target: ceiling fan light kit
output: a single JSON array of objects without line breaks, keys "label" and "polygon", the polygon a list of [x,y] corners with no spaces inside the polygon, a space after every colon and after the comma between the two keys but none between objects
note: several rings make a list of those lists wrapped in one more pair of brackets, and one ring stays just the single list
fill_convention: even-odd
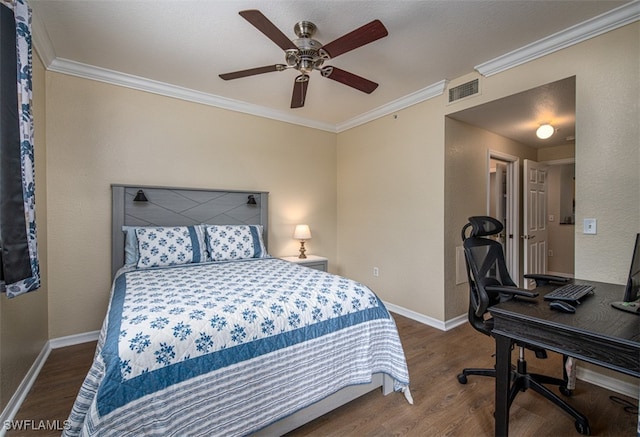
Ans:
[{"label": "ceiling fan light kit", "polygon": [[231,80],[266,73],[294,69],[301,73],[295,78],[291,102],[291,108],[299,108],[304,106],[310,75],[314,70],[320,71],[322,77],[328,78],[369,94],[377,88],[378,84],[355,74],[332,66],[323,66],[324,62],[328,60],[384,37],[388,35],[388,31],[379,20],[374,20],[323,46],[320,42],[312,38],[318,28],[314,23],[307,21],[301,21],[295,24],[294,31],[298,38],[292,41],[258,10],[239,11],[239,14],[281,48],[285,53],[286,64],[278,64],[238,71],[218,75],[224,80]]}]

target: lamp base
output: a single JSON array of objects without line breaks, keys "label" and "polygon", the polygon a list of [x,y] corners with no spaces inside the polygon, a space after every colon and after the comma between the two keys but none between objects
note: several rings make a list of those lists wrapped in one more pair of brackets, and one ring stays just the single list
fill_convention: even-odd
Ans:
[{"label": "lamp base", "polygon": [[299,250],[299,254],[298,258],[302,259],[306,259],[307,257],[305,254],[306,250],[304,245],[305,243],[304,241],[300,241],[301,245]]}]

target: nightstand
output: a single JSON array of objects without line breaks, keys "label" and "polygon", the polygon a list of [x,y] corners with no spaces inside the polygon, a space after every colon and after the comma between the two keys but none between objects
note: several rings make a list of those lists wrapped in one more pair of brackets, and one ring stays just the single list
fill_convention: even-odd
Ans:
[{"label": "nightstand", "polygon": [[307,255],[307,258],[301,259],[296,256],[280,257],[281,259],[308,267],[326,272],[328,269],[328,259],[324,257],[313,255]]}]

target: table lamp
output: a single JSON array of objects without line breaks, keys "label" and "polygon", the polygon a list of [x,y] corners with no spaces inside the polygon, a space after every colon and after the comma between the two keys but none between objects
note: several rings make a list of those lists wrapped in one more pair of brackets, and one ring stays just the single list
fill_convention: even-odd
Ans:
[{"label": "table lamp", "polygon": [[301,225],[296,225],[293,236],[294,239],[300,240],[300,250],[299,259],[303,259],[307,258],[305,254],[306,249],[305,248],[305,241],[311,239],[311,234],[309,226],[305,224],[299,224]]}]

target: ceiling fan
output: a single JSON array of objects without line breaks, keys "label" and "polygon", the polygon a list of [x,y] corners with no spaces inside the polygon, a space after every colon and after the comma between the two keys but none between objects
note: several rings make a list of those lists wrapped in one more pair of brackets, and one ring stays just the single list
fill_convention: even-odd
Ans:
[{"label": "ceiling fan", "polygon": [[258,10],[239,11],[240,15],[285,51],[286,64],[277,64],[243,70],[219,75],[223,80],[231,80],[264,73],[294,69],[302,73],[295,78],[291,104],[291,108],[299,108],[304,106],[307,89],[311,71],[316,70],[320,71],[322,76],[337,81],[366,93],[371,93],[378,87],[377,83],[333,66],[323,66],[325,61],[387,36],[388,32],[380,20],[374,20],[360,27],[325,45],[312,38],[317,28],[312,22],[306,21],[298,22],[294,27],[294,31],[298,38],[292,41],[283,33],[265,16]]}]

